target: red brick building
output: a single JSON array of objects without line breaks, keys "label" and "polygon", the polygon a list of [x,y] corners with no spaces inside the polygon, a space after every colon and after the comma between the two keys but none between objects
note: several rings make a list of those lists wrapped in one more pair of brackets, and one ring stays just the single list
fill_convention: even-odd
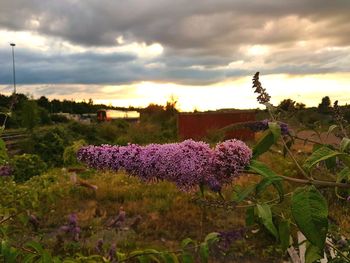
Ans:
[{"label": "red brick building", "polygon": [[[178,134],[179,138],[183,139],[187,139],[191,138],[196,140],[201,139],[205,137],[209,134],[219,130],[219,129],[227,126],[231,124],[244,122],[249,121],[255,121],[255,111],[251,110],[230,110],[226,111],[205,112],[193,113],[178,113]],[[250,140],[254,139],[254,132],[253,132],[246,128],[239,128],[226,132],[225,137],[227,139],[231,138],[235,138],[243,140]]]}]

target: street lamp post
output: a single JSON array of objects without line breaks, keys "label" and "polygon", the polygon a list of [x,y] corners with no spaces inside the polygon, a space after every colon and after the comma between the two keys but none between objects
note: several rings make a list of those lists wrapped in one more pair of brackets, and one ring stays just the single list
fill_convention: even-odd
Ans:
[{"label": "street lamp post", "polygon": [[16,102],[16,83],[15,66],[14,51],[15,43],[10,43],[11,48],[12,46],[12,50],[13,68],[13,84],[14,88],[12,98],[10,103],[9,110],[7,114],[5,114],[5,118],[4,118],[2,126],[0,128],[0,136],[5,128],[8,117],[10,116],[14,106]]},{"label": "street lamp post", "polygon": [[13,66],[13,83],[14,89],[13,93],[16,94],[16,79],[15,70],[15,66],[14,51],[14,47],[16,46],[15,43],[10,43],[11,48],[12,46],[12,50]]}]

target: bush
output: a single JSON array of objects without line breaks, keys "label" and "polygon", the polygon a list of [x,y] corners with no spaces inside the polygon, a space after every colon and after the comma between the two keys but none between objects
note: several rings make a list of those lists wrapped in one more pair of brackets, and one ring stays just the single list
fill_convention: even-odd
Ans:
[{"label": "bush", "polygon": [[64,128],[60,127],[56,127],[42,133],[34,134],[32,139],[34,144],[34,153],[39,155],[43,161],[44,161],[50,166],[61,166],[63,163],[63,153],[66,146],[68,146],[72,139],[70,135]]},{"label": "bush", "polygon": [[81,123],[74,121],[73,121],[69,123],[68,122],[67,129],[72,134],[75,139],[83,139],[89,143],[90,144],[99,144],[106,143],[103,139],[99,138],[99,136],[97,132],[97,126],[95,125]]},{"label": "bush", "polygon": [[67,123],[69,122],[68,118],[62,115],[55,114],[51,114],[51,121],[55,123]]},{"label": "bush", "polygon": [[12,161],[12,166],[14,170],[13,175],[14,173],[14,180],[17,182],[23,182],[29,180],[31,177],[39,175],[45,171],[46,171],[47,167],[47,166],[43,160],[37,155],[31,154],[25,154],[21,155],[15,155]]},{"label": "bush", "polygon": [[97,129],[99,137],[100,137],[107,142],[111,143],[112,142],[117,138],[122,135],[126,133],[128,128],[128,123],[124,123],[126,122],[122,120],[118,121],[116,121],[112,123],[102,123],[98,125]]},{"label": "bush", "polygon": [[79,140],[74,142],[73,143],[72,145],[65,148],[63,155],[63,161],[65,165],[78,165],[79,163],[77,159],[77,151],[82,147],[88,144],[83,140]]}]

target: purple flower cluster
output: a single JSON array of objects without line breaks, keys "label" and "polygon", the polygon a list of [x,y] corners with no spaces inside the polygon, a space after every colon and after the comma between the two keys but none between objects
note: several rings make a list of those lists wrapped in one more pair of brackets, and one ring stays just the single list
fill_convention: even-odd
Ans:
[{"label": "purple flower cluster", "polygon": [[228,231],[225,231],[219,232],[219,238],[218,247],[223,251],[228,251],[233,243],[233,242],[243,239],[246,231],[244,228],[239,228],[241,229],[236,229]]},{"label": "purple flower cluster", "polygon": [[229,140],[219,144],[212,150],[207,143],[190,140],[186,140],[180,143],[162,144],[152,144],[145,146],[141,146],[133,144],[126,146],[112,146],[108,145],[83,147],[78,152],[78,159],[93,168],[100,169],[107,169],[115,171],[123,169],[131,175],[136,176],[145,181],[162,180],[166,180],[174,182],[181,189],[187,191],[200,184],[208,185],[213,190],[220,191],[222,183],[227,183],[235,176],[249,163],[252,153],[248,146],[241,141],[237,140]]},{"label": "purple flower cluster", "polygon": [[289,131],[288,124],[282,122],[280,123],[281,133],[283,135],[288,135],[289,133]]},{"label": "purple flower cluster", "polygon": [[[268,129],[270,127],[268,126],[269,120],[265,119],[265,120],[253,122],[248,122],[250,123],[245,124],[246,127],[255,132],[263,131]],[[289,134],[289,131],[288,124],[281,122],[279,122],[279,123],[281,130],[281,134],[284,136]]]},{"label": "purple flower cluster", "polygon": [[[106,256],[105,256],[109,261],[110,262],[117,262],[116,253],[117,252],[116,248],[116,244],[114,242],[110,247],[110,248]],[[97,242],[96,247],[95,245],[95,250],[97,254],[102,255],[104,254],[104,250],[103,247],[104,243],[103,239],[99,239]]]},{"label": "purple flower cluster", "polygon": [[6,177],[11,176],[13,171],[11,167],[12,166],[7,165],[3,165],[1,166],[0,167],[0,177]]},{"label": "purple flower cluster", "polygon": [[81,231],[80,227],[78,225],[77,220],[77,216],[74,212],[73,214],[70,214],[68,218],[68,225],[61,226],[60,229],[63,232],[72,236],[72,238],[74,241],[78,241],[79,239],[79,235]]},{"label": "purple flower cluster", "polygon": [[244,142],[237,140],[228,140],[216,145],[214,152],[213,161],[214,169],[219,176],[220,182],[225,183],[229,183],[233,177],[247,165],[250,161],[252,152],[246,145]]},{"label": "purple flower cluster", "polygon": [[270,122],[266,119],[261,121],[249,122],[244,125],[252,131],[255,132],[263,131],[267,129],[268,129],[268,122]]}]

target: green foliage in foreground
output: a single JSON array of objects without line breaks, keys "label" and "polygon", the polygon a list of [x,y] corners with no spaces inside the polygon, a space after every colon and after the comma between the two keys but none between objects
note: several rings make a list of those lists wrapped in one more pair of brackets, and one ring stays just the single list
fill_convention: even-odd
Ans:
[{"label": "green foliage in foreground", "polygon": [[1,138],[0,141],[0,165],[2,165],[6,164],[9,160],[5,143]]},{"label": "green foliage in foreground", "polygon": [[165,251],[153,249],[136,250],[128,253],[124,253],[116,251],[109,252],[107,255],[97,255],[85,256],[79,253],[71,257],[53,256],[50,251],[44,248],[40,243],[31,241],[26,243],[21,249],[11,246],[7,241],[2,240],[0,244],[0,259],[7,263],[25,262],[60,263],[71,263],[94,262],[99,262],[103,263],[112,262],[138,262],[142,263],[153,262],[178,263],[178,262],[191,263],[197,262],[208,263],[209,257],[209,250],[219,241],[218,233],[210,233],[205,237],[204,241],[199,243],[189,238],[184,239],[181,243],[181,249],[174,251]]}]

